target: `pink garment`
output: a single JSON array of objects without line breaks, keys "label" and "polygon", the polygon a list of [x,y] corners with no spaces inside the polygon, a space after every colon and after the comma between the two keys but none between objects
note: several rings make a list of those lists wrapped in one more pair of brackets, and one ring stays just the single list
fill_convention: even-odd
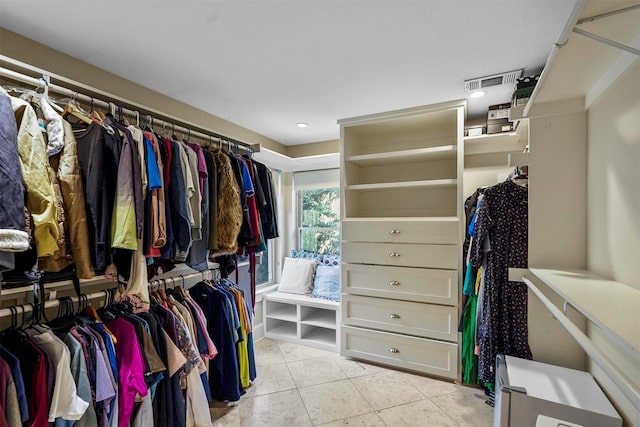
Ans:
[{"label": "pink garment", "polygon": [[201,354],[201,356],[209,359],[213,359],[218,353],[218,351],[215,345],[211,339],[207,327],[207,325],[204,320],[204,315],[200,308],[190,297],[186,297],[185,302],[189,304],[193,309],[195,316],[196,320],[199,324],[203,330],[205,339],[207,343],[208,350],[208,354]]},{"label": "pink garment", "polygon": [[137,394],[144,397],[148,392],[144,377],[145,366],[142,351],[135,332],[135,327],[124,319],[119,318],[105,324],[116,337],[117,343],[115,347],[118,370],[118,381],[119,385],[118,394],[118,408],[119,410],[118,427],[128,427],[135,404],[135,399]]}]

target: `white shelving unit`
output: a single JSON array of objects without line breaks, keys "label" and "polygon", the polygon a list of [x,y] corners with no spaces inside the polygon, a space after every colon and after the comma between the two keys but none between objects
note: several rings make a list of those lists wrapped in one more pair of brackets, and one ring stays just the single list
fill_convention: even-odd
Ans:
[{"label": "white shelving unit", "polygon": [[342,302],[341,355],[413,370],[451,379],[458,379],[458,340],[457,327],[461,255],[462,172],[464,148],[462,134],[465,102],[461,101],[341,120],[342,256]]},{"label": "white shelving unit", "polygon": [[290,294],[275,291],[264,295],[263,300],[264,331],[265,337],[280,340],[298,343],[330,351],[338,352],[340,335],[338,331],[340,306],[338,302],[326,300],[305,295]]}]

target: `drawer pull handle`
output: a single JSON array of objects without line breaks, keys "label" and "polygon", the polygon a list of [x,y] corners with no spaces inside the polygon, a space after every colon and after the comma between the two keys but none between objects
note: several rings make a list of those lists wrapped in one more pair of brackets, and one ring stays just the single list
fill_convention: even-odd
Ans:
[{"label": "drawer pull handle", "polygon": [[399,230],[395,229],[391,229],[389,232],[389,234],[394,235],[399,234],[402,232]]},{"label": "drawer pull handle", "polygon": [[389,348],[389,352],[392,353],[400,353],[400,351],[396,348]]},{"label": "drawer pull handle", "polygon": [[400,255],[400,254],[396,252],[393,252],[388,255],[391,257],[399,257]]},{"label": "drawer pull handle", "polygon": [[400,319],[400,316],[396,314],[391,314],[390,313],[389,318],[394,319]]},{"label": "drawer pull handle", "polygon": [[389,285],[393,286],[397,286],[401,284],[399,283],[401,282],[397,281],[393,280],[395,281],[391,281],[390,280]]}]

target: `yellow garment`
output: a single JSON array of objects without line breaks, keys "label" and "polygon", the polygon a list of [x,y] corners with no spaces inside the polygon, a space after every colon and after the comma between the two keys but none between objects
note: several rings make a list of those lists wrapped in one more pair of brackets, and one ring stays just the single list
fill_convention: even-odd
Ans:
[{"label": "yellow garment", "polygon": [[18,149],[25,189],[27,193],[26,206],[30,213],[33,220],[34,236],[37,248],[37,257],[43,257],[53,255],[58,248],[57,242],[59,235],[54,189],[50,177],[50,168],[45,141],[34,110],[26,101],[14,97],[10,97],[18,128]]},{"label": "yellow garment", "polygon": [[227,289],[234,295],[239,317],[241,329],[241,340],[236,344],[237,348],[237,356],[239,364],[240,380],[242,387],[246,389],[250,384],[248,354],[247,343],[248,339],[246,315],[244,307],[245,307],[242,297],[237,289],[229,288]]},{"label": "yellow garment", "polygon": [[482,267],[479,267],[477,272],[475,286],[475,294],[478,295],[483,272],[482,269]]}]

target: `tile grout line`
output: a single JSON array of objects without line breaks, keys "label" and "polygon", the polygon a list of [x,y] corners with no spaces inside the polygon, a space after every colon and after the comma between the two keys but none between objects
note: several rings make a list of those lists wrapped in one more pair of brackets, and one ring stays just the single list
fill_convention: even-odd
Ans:
[{"label": "tile grout line", "polygon": [[456,424],[459,426],[463,425],[460,423],[455,419],[443,408],[431,399],[429,398],[430,401],[442,412],[448,417]]},{"label": "tile grout line", "polygon": [[302,396],[289,367],[287,362],[285,360],[285,365],[290,376],[293,384],[298,395],[302,403],[310,423],[313,427],[315,425],[312,419],[307,406]]}]

